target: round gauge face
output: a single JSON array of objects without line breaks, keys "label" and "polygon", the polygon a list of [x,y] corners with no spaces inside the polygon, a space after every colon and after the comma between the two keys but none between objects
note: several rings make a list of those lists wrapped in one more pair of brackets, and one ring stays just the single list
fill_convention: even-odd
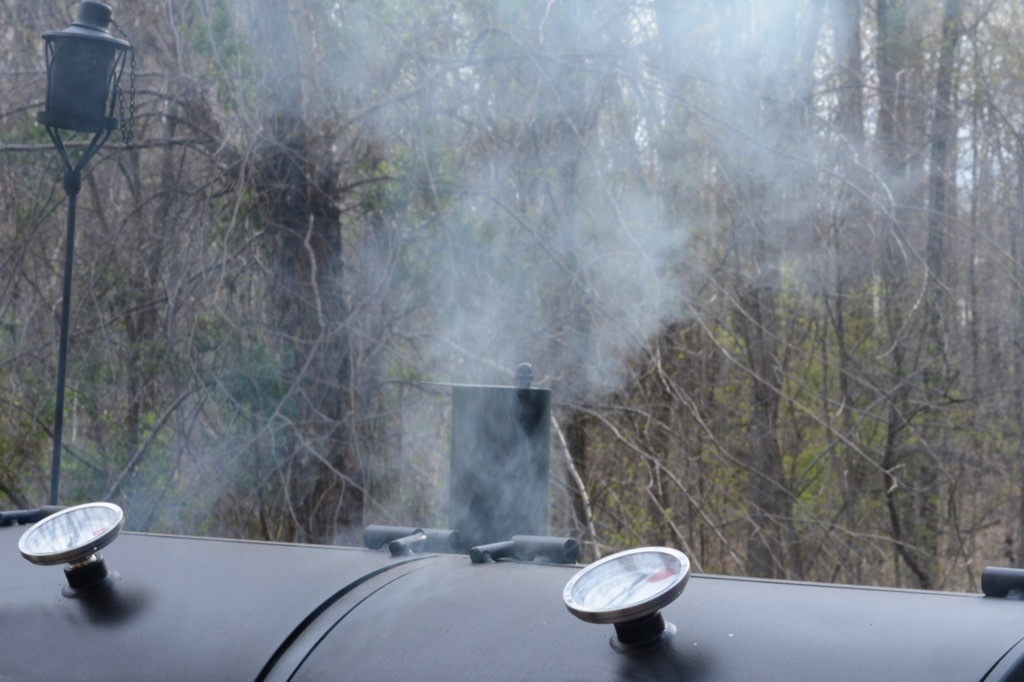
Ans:
[{"label": "round gauge face", "polygon": [[124,523],[123,511],[115,504],[96,502],[81,505],[62,510],[39,521],[23,534],[19,542],[19,549],[24,557],[34,563],[46,565],[81,561],[107,545],[117,536]]},{"label": "round gauge face", "polygon": [[597,623],[615,623],[631,621],[650,615],[672,602],[683,590],[690,574],[690,562],[684,554],[674,549],[655,547],[648,547],[624,551],[604,558],[584,568],[567,583],[563,592],[563,601],[572,613],[585,621]]}]

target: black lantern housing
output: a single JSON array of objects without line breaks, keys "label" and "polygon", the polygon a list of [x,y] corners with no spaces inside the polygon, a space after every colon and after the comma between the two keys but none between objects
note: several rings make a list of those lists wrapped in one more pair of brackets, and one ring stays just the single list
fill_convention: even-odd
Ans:
[{"label": "black lantern housing", "polygon": [[126,54],[131,47],[130,42],[114,37],[108,32],[112,11],[108,5],[90,0],[83,0],[79,5],[77,18],[71,26],[63,30],[43,33],[46,42],[47,76],[46,109],[37,114],[37,120],[47,126],[74,131],[96,133],[114,130],[118,125],[118,119],[113,116],[117,82],[123,69]]}]

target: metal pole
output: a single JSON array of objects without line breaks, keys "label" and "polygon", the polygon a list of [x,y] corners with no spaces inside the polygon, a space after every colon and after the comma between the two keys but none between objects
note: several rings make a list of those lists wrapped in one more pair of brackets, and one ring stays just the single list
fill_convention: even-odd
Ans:
[{"label": "metal pole", "polygon": [[[78,190],[68,194],[69,199],[67,223],[62,306],[56,391],[56,397],[49,505],[57,505],[62,440],[64,403],[71,302],[73,260],[77,200]],[[71,184],[65,177],[65,190]],[[79,172],[77,182],[80,188],[81,177]],[[72,169],[65,174],[76,173]]]},{"label": "metal pole", "polygon": [[72,163],[57,129],[47,125],[47,130],[64,163],[65,171],[63,185],[69,200],[67,222],[61,322],[58,358],[58,373],[57,378],[49,505],[58,505],[60,468],[62,445],[63,417],[65,397],[65,383],[69,337],[74,245],[77,199],[81,186],[83,169],[92,157],[111,135],[109,130],[96,133],[76,164]]}]

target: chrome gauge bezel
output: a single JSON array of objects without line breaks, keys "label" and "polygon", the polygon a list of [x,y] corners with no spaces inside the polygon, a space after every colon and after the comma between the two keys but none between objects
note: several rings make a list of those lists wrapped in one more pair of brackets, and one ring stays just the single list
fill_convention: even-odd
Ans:
[{"label": "chrome gauge bezel", "polygon": [[[644,547],[616,553],[588,565],[567,582],[563,591],[563,600],[569,611],[584,621],[602,624],[612,624],[633,621],[652,615],[672,602],[681,594],[690,577],[690,561],[681,551],[663,547]],[[600,592],[613,594],[611,598],[595,604],[592,597]],[[668,571],[667,575],[657,579],[654,588],[648,585],[658,574]],[[639,594],[633,595],[639,588],[643,588]]]},{"label": "chrome gauge bezel", "polygon": [[42,565],[52,565],[64,563],[74,564],[87,559],[100,549],[110,544],[124,526],[124,515],[122,509],[115,504],[103,502],[92,502],[64,509],[37,522],[23,534],[19,541],[19,551],[30,562]]}]

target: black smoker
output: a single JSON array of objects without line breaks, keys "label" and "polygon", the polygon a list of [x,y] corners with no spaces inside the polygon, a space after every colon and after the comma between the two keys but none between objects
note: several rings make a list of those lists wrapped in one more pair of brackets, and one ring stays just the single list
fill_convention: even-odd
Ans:
[{"label": "black smoker", "polygon": [[550,390],[531,387],[533,375],[531,366],[523,362],[517,373],[515,387],[458,385],[453,387],[449,527],[460,531],[467,546],[507,541],[514,535],[547,535],[550,411]]}]

